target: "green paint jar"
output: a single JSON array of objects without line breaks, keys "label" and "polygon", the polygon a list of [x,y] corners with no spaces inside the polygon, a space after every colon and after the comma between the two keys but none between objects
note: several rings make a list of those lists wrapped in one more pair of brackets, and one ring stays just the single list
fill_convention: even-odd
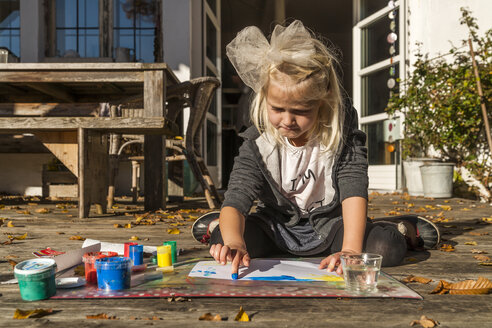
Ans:
[{"label": "green paint jar", "polygon": [[172,262],[173,264],[177,262],[177,242],[175,241],[165,241],[167,242],[163,242],[163,246],[170,245],[171,247],[172,253],[171,251],[172,257]]},{"label": "green paint jar", "polygon": [[24,261],[17,264],[14,269],[15,276],[18,281],[21,297],[24,301],[33,301],[46,299],[56,294],[55,274],[57,266],[55,260],[39,258],[40,259],[33,259]]}]

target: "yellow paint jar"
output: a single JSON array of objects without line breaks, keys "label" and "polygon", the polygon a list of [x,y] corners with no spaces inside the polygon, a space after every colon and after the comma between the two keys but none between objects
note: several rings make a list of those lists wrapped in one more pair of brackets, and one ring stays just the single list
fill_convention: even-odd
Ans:
[{"label": "yellow paint jar", "polygon": [[158,267],[165,267],[172,266],[172,247],[169,245],[163,245],[165,246],[161,246],[157,247],[157,261]]}]

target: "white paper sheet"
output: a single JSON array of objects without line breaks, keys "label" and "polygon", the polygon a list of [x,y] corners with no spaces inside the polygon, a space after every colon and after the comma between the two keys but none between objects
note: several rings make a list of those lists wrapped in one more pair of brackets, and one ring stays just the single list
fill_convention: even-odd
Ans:
[{"label": "white paper sheet", "polygon": [[[300,261],[296,260],[274,259],[252,259],[249,267],[240,267],[238,276],[240,280],[282,281],[344,281],[342,277],[333,272],[318,269],[319,264],[319,260],[306,260]],[[194,268],[190,271],[189,276],[194,277],[231,280],[231,264],[222,265],[214,261],[201,261],[196,264]]]},{"label": "white paper sheet", "polygon": [[[97,240],[90,239],[86,239],[83,244],[82,247],[86,247],[91,245],[100,243],[101,244],[100,251],[104,252],[105,251],[109,251],[116,252],[120,255],[124,255],[124,244],[116,243],[104,242]],[[150,253],[154,254],[158,251],[156,246],[144,246],[144,250],[143,248],[144,253]]]}]

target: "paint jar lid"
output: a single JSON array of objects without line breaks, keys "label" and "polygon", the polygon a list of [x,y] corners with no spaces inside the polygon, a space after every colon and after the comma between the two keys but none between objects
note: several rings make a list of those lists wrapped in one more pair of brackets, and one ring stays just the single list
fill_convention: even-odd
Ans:
[{"label": "paint jar lid", "polygon": [[158,246],[157,249],[157,253],[160,254],[166,253],[170,253],[172,252],[172,248],[171,245],[166,245],[162,246]]},{"label": "paint jar lid", "polygon": [[56,263],[54,259],[44,258],[40,258],[34,259],[24,261],[17,264],[14,269],[14,274],[29,275],[36,274],[44,272],[51,270],[56,271],[56,267],[57,267]]},{"label": "paint jar lid", "polygon": [[143,252],[143,245],[130,245],[129,248],[129,252],[132,253],[139,253]]},{"label": "paint jar lid", "polygon": [[93,252],[85,253],[82,260],[83,260],[84,263],[94,263],[96,259],[108,257],[113,257],[118,256],[118,252],[104,251],[102,252]]},{"label": "paint jar lid", "polygon": [[95,266],[98,271],[100,269],[105,270],[113,270],[126,269],[131,267],[132,263],[131,259],[130,258],[118,256],[119,257],[108,257],[97,259],[96,258]]}]

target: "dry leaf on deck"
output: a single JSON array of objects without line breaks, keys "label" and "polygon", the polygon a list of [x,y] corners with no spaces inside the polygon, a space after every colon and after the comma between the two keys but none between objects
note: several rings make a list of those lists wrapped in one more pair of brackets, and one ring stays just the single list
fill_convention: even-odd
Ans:
[{"label": "dry leaf on deck", "polygon": [[249,322],[250,320],[249,316],[247,315],[242,306],[241,305],[240,309],[235,318],[234,321],[238,321]]},{"label": "dry leaf on deck", "polygon": [[489,257],[485,255],[474,255],[476,256],[472,256],[476,259],[482,262],[486,262],[490,261],[490,257]]},{"label": "dry leaf on deck", "polygon": [[471,253],[476,254],[487,254],[487,252],[483,250],[476,249],[472,249],[471,252]]},{"label": "dry leaf on deck", "polygon": [[13,314],[13,319],[22,319],[35,318],[39,318],[53,313],[52,309],[45,309],[37,308],[39,309],[29,310],[24,310],[16,309],[14,315]]},{"label": "dry leaf on deck", "polygon": [[29,215],[31,214],[31,212],[27,210],[23,210],[21,211],[17,211],[18,214],[22,214]]},{"label": "dry leaf on deck", "polygon": [[7,223],[7,227],[15,227],[14,223],[12,222],[14,221],[10,221]]},{"label": "dry leaf on deck", "polygon": [[214,316],[210,313],[205,313],[199,317],[199,320],[212,321],[222,321],[222,319],[220,315],[218,314]]},{"label": "dry leaf on deck", "polygon": [[100,319],[113,320],[117,320],[117,317],[115,316],[109,316],[105,313],[100,313],[96,315],[86,315],[86,318],[89,319]]},{"label": "dry leaf on deck", "polygon": [[464,245],[471,245],[476,246],[477,244],[477,242],[475,241],[467,241],[469,242],[465,242]]},{"label": "dry leaf on deck", "polygon": [[453,246],[449,244],[443,244],[440,249],[442,251],[448,252],[452,252],[456,250],[455,249],[454,246]]},{"label": "dry leaf on deck", "polygon": [[490,289],[492,289],[492,282],[487,279],[483,277],[479,277],[476,281],[474,280],[466,280],[454,283],[449,283],[445,281],[441,280],[438,285],[431,293],[443,294],[449,293],[450,294],[470,295],[487,294],[489,293]]},{"label": "dry leaf on deck", "polygon": [[36,209],[35,212],[41,214],[46,214],[50,213],[50,210],[47,208],[39,208],[41,209]]},{"label": "dry leaf on deck", "polygon": [[438,324],[439,326],[439,322],[436,321],[423,315],[422,315],[420,319],[421,320],[415,320],[410,323],[410,326],[419,325],[423,327],[424,328],[432,328],[437,326]]},{"label": "dry leaf on deck", "polygon": [[492,262],[480,262],[479,265],[486,266],[492,266]]},{"label": "dry leaf on deck", "polygon": [[132,228],[132,224],[130,223],[127,224],[123,227],[130,229]]},{"label": "dry leaf on deck", "polygon": [[10,239],[4,242],[1,242],[0,244],[5,245],[9,245],[13,243],[14,242]]},{"label": "dry leaf on deck", "polygon": [[418,282],[423,284],[427,284],[433,280],[431,279],[417,276],[409,275],[409,276],[403,279],[402,282],[408,283],[409,282]]},{"label": "dry leaf on deck", "polygon": [[74,235],[70,237],[69,236],[69,240],[80,240],[85,241],[83,240],[87,239],[79,235]]},{"label": "dry leaf on deck", "polygon": [[122,228],[122,225],[118,224],[113,224],[114,228]]},{"label": "dry leaf on deck", "polygon": [[452,209],[451,206],[447,205],[438,205],[442,210],[446,211],[450,211]]},{"label": "dry leaf on deck", "polygon": [[141,239],[137,236],[131,236],[129,240],[134,241]]},{"label": "dry leaf on deck", "polygon": [[19,262],[13,261],[15,260],[8,259],[9,264],[12,266],[13,269],[17,264]]},{"label": "dry leaf on deck", "polygon": [[26,233],[22,234],[24,235],[18,236],[7,235],[8,238],[12,240],[22,240],[27,239],[25,238],[29,235]]},{"label": "dry leaf on deck", "polygon": [[182,232],[177,228],[169,228],[171,229],[167,229],[168,234],[179,234]]},{"label": "dry leaf on deck", "polygon": [[490,233],[486,232],[477,232],[471,231],[473,232],[467,232],[467,234],[477,236],[487,235]]}]

